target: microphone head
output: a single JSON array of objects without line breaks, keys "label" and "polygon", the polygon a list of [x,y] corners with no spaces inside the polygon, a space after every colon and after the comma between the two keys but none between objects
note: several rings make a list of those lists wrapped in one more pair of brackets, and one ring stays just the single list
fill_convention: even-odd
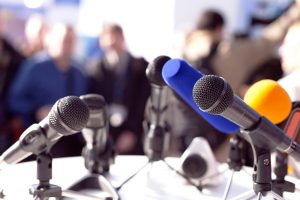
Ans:
[{"label": "microphone head", "polygon": [[217,115],[222,113],[232,104],[234,96],[232,89],[228,83],[222,78],[215,75],[205,75],[196,82],[193,89],[193,98],[195,102],[199,107],[202,110],[208,113],[213,114],[217,114]]},{"label": "microphone head", "polygon": [[100,128],[105,126],[107,120],[106,119],[106,103],[104,97],[98,94],[88,94],[80,96],[80,99],[84,101],[87,105],[89,109],[90,114],[88,122],[86,127],[93,128]]},{"label": "microphone head", "polygon": [[269,119],[272,123],[276,124],[280,123],[286,119],[289,115],[291,111],[292,107],[291,99],[288,94],[275,80],[262,80],[255,83],[248,89],[244,97],[244,100],[247,104],[261,115],[262,115]]},{"label": "microphone head", "polygon": [[59,133],[63,135],[68,135],[79,132],[85,127],[88,121],[89,117],[89,110],[87,106],[79,97],[73,96],[68,96],[58,100],[51,109],[48,115],[49,122],[49,126],[55,130]]},{"label": "microphone head", "polygon": [[164,65],[167,61],[171,59],[170,57],[162,55],[157,57],[150,63],[149,64],[146,70],[146,75],[149,81],[154,84],[161,86],[165,86],[166,84],[162,76],[162,70]]}]

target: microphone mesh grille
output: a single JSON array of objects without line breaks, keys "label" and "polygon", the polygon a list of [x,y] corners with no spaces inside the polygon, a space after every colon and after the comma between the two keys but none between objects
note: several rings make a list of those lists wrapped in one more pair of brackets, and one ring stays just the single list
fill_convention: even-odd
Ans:
[{"label": "microphone mesh grille", "polygon": [[87,106],[79,97],[73,96],[68,96],[63,98],[62,98],[57,101],[49,113],[49,125],[53,128],[59,133],[65,135],[67,135],[75,133],[80,131],[86,126],[89,116],[89,110]]},{"label": "microphone mesh grille", "polygon": [[[232,90],[230,86],[221,78],[215,75],[206,75],[199,79],[195,84],[193,90],[193,98],[195,102],[200,108],[202,110],[203,110],[208,113],[213,114],[220,114],[226,110],[232,103],[234,95]],[[224,90],[224,86],[226,86],[225,91],[222,90]]]},{"label": "microphone mesh grille", "polygon": [[97,112],[101,111],[105,108],[106,104],[104,97],[98,94],[86,94],[88,95],[84,95],[80,96],[80,99],[84,101],[87,105],[91,113],[92,112]]}]

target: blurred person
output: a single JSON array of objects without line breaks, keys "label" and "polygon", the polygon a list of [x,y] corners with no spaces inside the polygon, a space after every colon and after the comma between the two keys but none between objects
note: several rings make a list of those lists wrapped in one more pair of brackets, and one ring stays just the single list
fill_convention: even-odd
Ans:
[{"label": "blurred person", "polygon": [[5,100],[7,97],[8,89],[11,85],[12,81],[17,73],[24,58],[20,52],[11,45],[9,41],[4,37],[0,35],[0,153],[1,153],[12,144],[13,140],[13,134],[19,134],[22,130],[22,126],[19,119],[12,117],[14,116],[10,113],[5,104]]},{"label": "blurred person", "polygon": [[90,92],[96,93],[102,95],[105,99],[109,106],[108,111],[109,111],[110,131],[110,136],[112,137],[116,151],[121,154],[143,154],[142,141],[142,124],[144,113],[145,104],[150,94],[150,85],[146,77],[145,72],[148,62],[143,58],[135,58],[127,49],[122,27],[118,24],[110,23],[104,25],[101,33],[99,37],[99,44],[104,54],[96,65],[90,66],[89,72],[91,79],[91,83]]},{"label": "blurred person", "polygon": [[[78,96],[87,93],[87,77],[83,74],[72,60],[73,53],[75,45],[75,38],[76,36],[74,30],[71,26],[64,24],[55,24],[47,36],[47,51],[44,55],[39,54],[28,59],[23,63],[19,72],[10,89],[7,102],[10,110],[17,116],[21,116],[24,124],[24,128],[26,128],[33,123],[37,123],[46,117],[52,106],[58,99],[70,95]],[[80,155],[81,148],[77,134],[74,135],[61,139],[53,148],[57,147],[57,152],[54,151],[54,156]],[[63,141],[67,141],[64,147],[58,143],[63,143]],[[71,137],[75,138],[72,145]],[[60,146],[64,149],[58,149]]]},{"label": "blurred person", "polygon": [[[208,10],[202,13],[194,30],[186,35],[186,39],[182,51],[182,56],[195,67],[205,74],[216,74],[225,78],[230,84],[236,94],[242,96],[244,85],[250,74],[255,72],[259,67],[271,60],[274,56],[277,48],[281,43],[288,28],[293,22],[300,18],[300,10],[297,2],[281,17],[265,28],[262,33],[261,37],[257,38],[242,37],[231,39],[224,39],[224,33],[226,22],[221,12],[214,10]],[[227,158],[229,149],[228,142],[230,135],[225,135],[217,130],[200,117],[179,98],[175,98],[176,107],[175,111],[180,112],[177,118],[184,124],[177,128],[176,142],[181,144],[181,151],[187,147],[192,139],[197,136],[201,136],[207,139],[215,154],[220,162],[225,162]],[[271,74],[274,72],[271,69]]]},{"label": "blurred person", "polygon": [[45,50],[45,37],[48,30],[48,26],[45,20],[42,16],[38,15],[33,15],[29,17],[30,18],[26,21],[25,28],[25,36],[26,40],[25,43],[22,48],[23,53],[26,57],[30,57],[36,53]]},{"label": "blurred person", "polygon": [[187,35],[182,52],[184,58],[199,69],[203,69],[205,73],[213,73],[223,77],[230,83],[235,93],[242,96],[243,91],[241,92],[242,87],[249,75],[264,63],[273,58],[278,47],[281,43],[289,26],[295,21],[300,18],[299,2],[297,0],[284,14],[275,21],[263,29],[261,35],[257,38],[224,39],[223,35],[225,27],[225,20],[223,16],[219,11],[213,10],[208,10],[201,15],[195,29]]},{"label": "blurred person", "polygon": [[278,81],[281,86],[286,90],[290,97],[292,101],[300,101],[300,85],[299,81],[300,75],[300,36],[299,38],[300,32],[300,21],[296,21],[289,29],[282,45],[280,49],[281,60],[284,73],[284,76]]}]

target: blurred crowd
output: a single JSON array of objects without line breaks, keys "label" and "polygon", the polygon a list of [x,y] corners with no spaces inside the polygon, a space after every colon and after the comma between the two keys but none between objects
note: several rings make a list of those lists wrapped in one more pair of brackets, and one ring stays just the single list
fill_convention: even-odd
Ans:
[{"label": "blurred crowd", "polygon": [[[107,102],[109,117],[109,135],[113,140],[116,151],[121,154],[143,154],[143,122],[146,103],[150,95],[150,85],[145,74],[149,62],[142,57],[134,57],[127,47],[122,25],[115,23],[105,23],[99,35],[98,44],[103,54],[99,55],[96,62],[79,62],[74,56],[77,38],[76,31],[72,25],[60,23],[49,25],[42,16],[33,16],[28,19],[24,30],[26,41],[21,46],[15,47],[4,35],[0,36],[0,152],[2,152],[17,140],[24,130],[33,123],[37,123],[46,117],[53,104],[60,98],[69,95],[74,95],[78,96],[89,93],[101,94]],[[224,30],[226,26],[226,20],[221,11],[209,9],[201,13],[194,29],[187,33],[180,53],[184,59],[204,74],[214,74],[224,77],[232,87],[235,93],[242,97],[250,85],[258,80],[267,79],[279,80],[280,84],[287,90],[293,101],[300,100],[300,84],[297,80],[300,75],[300,1],[295,1],[285,12],[262,30],[260,36],[254,38],[250,36],[224,38]],[[171,131],[180,131],[172,134],[174,138],[173,148],[174,152],[182,153],[194,137],[201,136],[206,138],[215,152],[227,141],[229,136],[221,134],[207,123],[182,101],[173,95],[175,106],[170,106],[170,113],[176,113],[180,119],[186,121],[183,127],[178,128],[175,122],[170,122]],[[65,156],[80,155],[84,142],[81,134],[76,134],[60,140],[53,148],[53,156]]]}]

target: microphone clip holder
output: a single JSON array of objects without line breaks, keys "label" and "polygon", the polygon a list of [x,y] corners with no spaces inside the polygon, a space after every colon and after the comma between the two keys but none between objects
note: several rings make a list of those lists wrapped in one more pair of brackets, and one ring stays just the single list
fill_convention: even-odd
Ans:
[{"label": "microphone clip holder", "polygon": [[85,162],[85,166],[91,174],[101,174],[105,173],[109,171],[110,165],[114,163],[115,156],[115,152],[113,148],[112,141],[108,140],[105,147],[104,151],[99,151],[97,147],[96,146],[89,150],[86,146],[82,151],[82,155],[84,158]]},{"label": "microphone clip holder", "polygon": [[147,129],[147,137],[145,140],[145,152],[149,160],[149,162],[152,162],[162,160],[165,158],[167,150],[168,150],[170,138],[170,135],[166,127],[167,126],[163,127],[159,125],[150,125],[149,129]]},{"label": "microphone clip holder", "polygon": [[231,185],[233,179],[234,173],[240,171],[245,164],[245,141],[237,134],[236,134],[230,139],[230,143],[229,156],[227,160],[227,163],[230,170],[232,170],[231,176],[230,177],[226,185],[223,196],[223,199],[226,200],[229,193],[229,192]]},{"label": "microphone clip holder", "polygon": [[245,164],[245,142],[241,137],[236,134],[230,139],[230,144],[229,157],[227,161],[229,168],[233,170],[234,171],[240,171]]}]

